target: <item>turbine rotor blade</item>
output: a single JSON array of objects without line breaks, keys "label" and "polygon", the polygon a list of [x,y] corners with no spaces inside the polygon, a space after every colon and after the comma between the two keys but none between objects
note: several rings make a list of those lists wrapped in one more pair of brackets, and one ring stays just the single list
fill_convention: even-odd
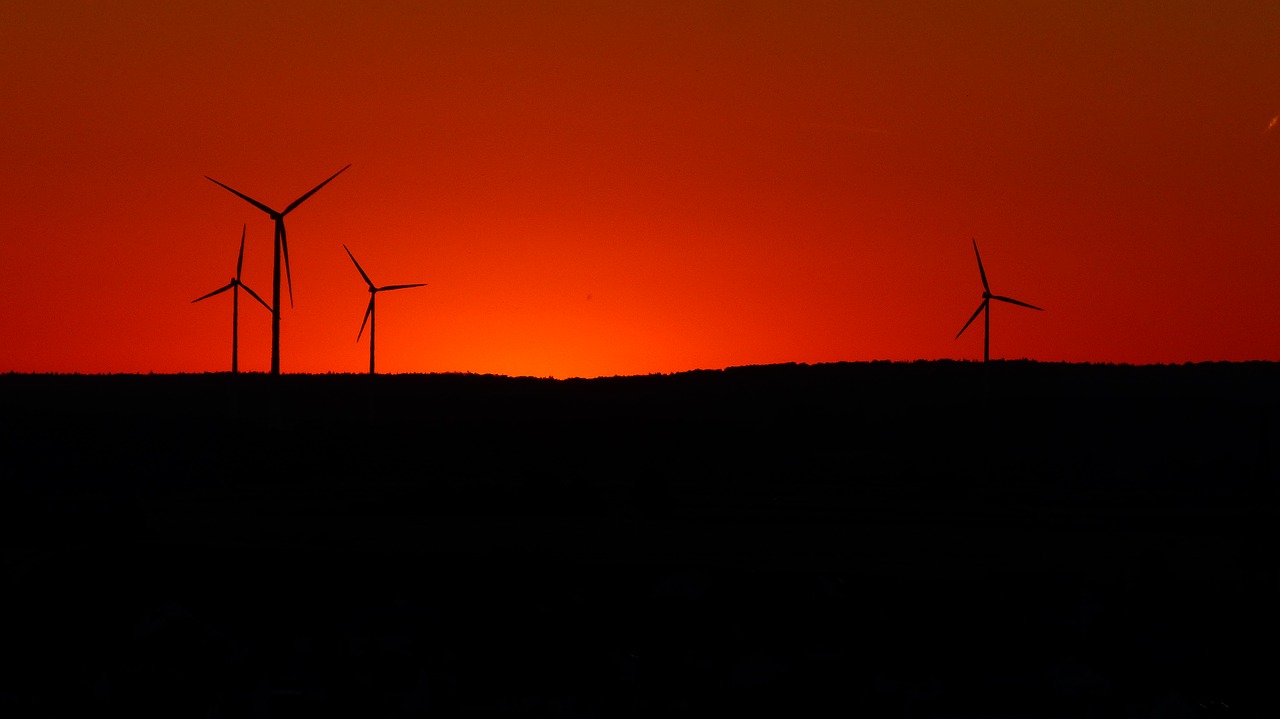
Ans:
[{"label": "turbine rotor blade", "polygon": [[357,342],[359,342],[365,327],[373,311],[374,305],[374,296],[371,295],[369,304],[368,304],[366,312],[362,321],[361,327],[357,337]]},{"label": "turbine rotor blade", "polygon": [[294,306],[293,301],[291,276],[288,247],[287,242],[287,236],[282,215],[277,221],[277,230],[280,236],[282,250],[286,274],[286,277],[291,308]]},{"label": "turbine rotor blade", "polygon": [[377,288],[379,291],[386,290],[392,290],[425,286],[426,286],[426,283],[418,283],[414,284],[408,284],[394,285]]},{"label": "turbine rotor blade", "polygon": [[1039,307],[1020,301],[1008,297],[991,295],[991,299],[997,300],[1033,309],[1043,311],[1043,309]]},{"label": "turbine rotor blade", "polygon": [[247,224],[242,227],[242,236],[238,259],[237,261],[236,276],[237,281],[241,278],[242,270],[245,242],[245,232],[247,228]]},{"label": "turbine rotor blade", "polygon": [[261,304],[269,311],[272,311],[271,306],[262,299],[259,295],[246,285],[242,283],[238,283],[241,288],[242,288]]},{"label": "turbine rotor blade", "polygon": [[985,291],[989,293],[990,291],[988,282],[976,243],[976,239],[973,239],[973,245],[980,273],[982,283]]},{"label": "turbine rotor blade", "polygon": [[284,211],[279,214],[283,215],[287,214],[316,192],[335,178],[351,166],[349,164],[340,170],[286,207]]},{"label": "turbine rotor blade", "polygon": [[230,289],[236,285],[236,281],[232,281],[226,285],[214,291],[208,293],[192,301],[194,303],[214,296]]},{"label": "turbine rotor blade", "polygon": [[977,318],[988,305],[989,300],[984,298],[984,299],[977,309],[957,334],[956,337],[958,339],[972,322]]},{"label": "turbine rotor blade", "polygon": [[371,281],[347,246],[344,244],[343,246],[362,277],[366,282],[370,289],[377,289]]},{"label": "turbine rotor blade", "polygon": [[273,209],[258,201],[212,178],[205,176],[208,180],[220,186],[275,218],[277,214]]}]

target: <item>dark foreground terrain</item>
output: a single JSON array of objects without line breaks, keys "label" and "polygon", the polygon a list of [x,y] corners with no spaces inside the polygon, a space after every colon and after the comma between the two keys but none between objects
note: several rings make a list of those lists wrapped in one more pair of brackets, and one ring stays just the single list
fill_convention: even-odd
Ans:
[{"label": "dark foreground terrain", "polygon": [[1011,716],[1188,717],[1273,716],[1277,706],[1275,513],[1280,442],[1280,366],[1270,363],[1152,366],[923,362],[750,367],[662,376],[560,381],[471,375],[331,376],[0,376],[0,518],[3,522],[0,715],[81,716],[110,710],[140,716],[725,716],[750,711],[782,716]]}]

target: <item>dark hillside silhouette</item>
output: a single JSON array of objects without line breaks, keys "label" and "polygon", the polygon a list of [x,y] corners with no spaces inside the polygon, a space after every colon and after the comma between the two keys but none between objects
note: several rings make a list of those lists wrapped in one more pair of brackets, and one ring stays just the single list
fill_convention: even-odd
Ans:
[{"label": "dark hillside silhouette", "polygon": [[1280,408],[1280,365],[1262,362],[1148,366],[945,362],[757,366],[650,376],[563,380],[472,375],[1,375],[9,665],[21,667],[0,694],[19,709],[93,710],[312,713],[495,713],[646,715],[750,708],[805,715],[830,707],[849,713],[973,716],[1056,713],[1150,716],[1184,707],[1206,716],[1221,702],[1239,716],[1259,715],[1268,702],[1277,582],[1273,559]]}]

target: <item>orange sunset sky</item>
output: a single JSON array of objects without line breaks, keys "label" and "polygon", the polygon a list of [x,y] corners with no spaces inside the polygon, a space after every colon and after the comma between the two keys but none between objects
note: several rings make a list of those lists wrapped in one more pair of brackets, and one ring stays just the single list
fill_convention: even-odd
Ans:
[{"label": "orange sunset sky", "polygon": [[[191,304],[233,276],[242,227],[248,226],[243,281],[270,302],[272,222],[266,215],[205,179],[206,175],[280,209],[347,164],[352,166],[287,217],[295,307],[283,306],[281,366],[284,373],[364,372],[368,369],[367,337],[355,341],[369,295],[343,244],[378,284],[428,282],[426,287],[378,295],[377,358],[379,372],[470,372],[564,378],[659,373],[763,363],[982,358],[981,322],[954,338],[982,297],[970,238],[977,240],[994,291],[1046,308],[1044,313],[1000,304],[992,310],[991,357],[1051,361],[1153,363],[1280,358],[1280,127],[1267,131],[1280,109],[1280,4],[1264,2],[1025,2],[570,1],[324,2],[103,2],[10,0],[0,5],[0,221],[0,372],[187,373],[230,369],[231,293]],[[241,295],[240,369],[266,372],[270,362],[270,313]]]}]

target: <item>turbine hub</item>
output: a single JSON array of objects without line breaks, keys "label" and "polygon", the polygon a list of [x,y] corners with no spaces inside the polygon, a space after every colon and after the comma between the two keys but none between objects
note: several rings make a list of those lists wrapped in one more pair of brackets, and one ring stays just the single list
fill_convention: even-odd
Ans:
[{"label": "turbine hub", "polygon": [[990,292],[988,291],[984,291],[982,295],[983,299],[990,299],[992,296]]}]

